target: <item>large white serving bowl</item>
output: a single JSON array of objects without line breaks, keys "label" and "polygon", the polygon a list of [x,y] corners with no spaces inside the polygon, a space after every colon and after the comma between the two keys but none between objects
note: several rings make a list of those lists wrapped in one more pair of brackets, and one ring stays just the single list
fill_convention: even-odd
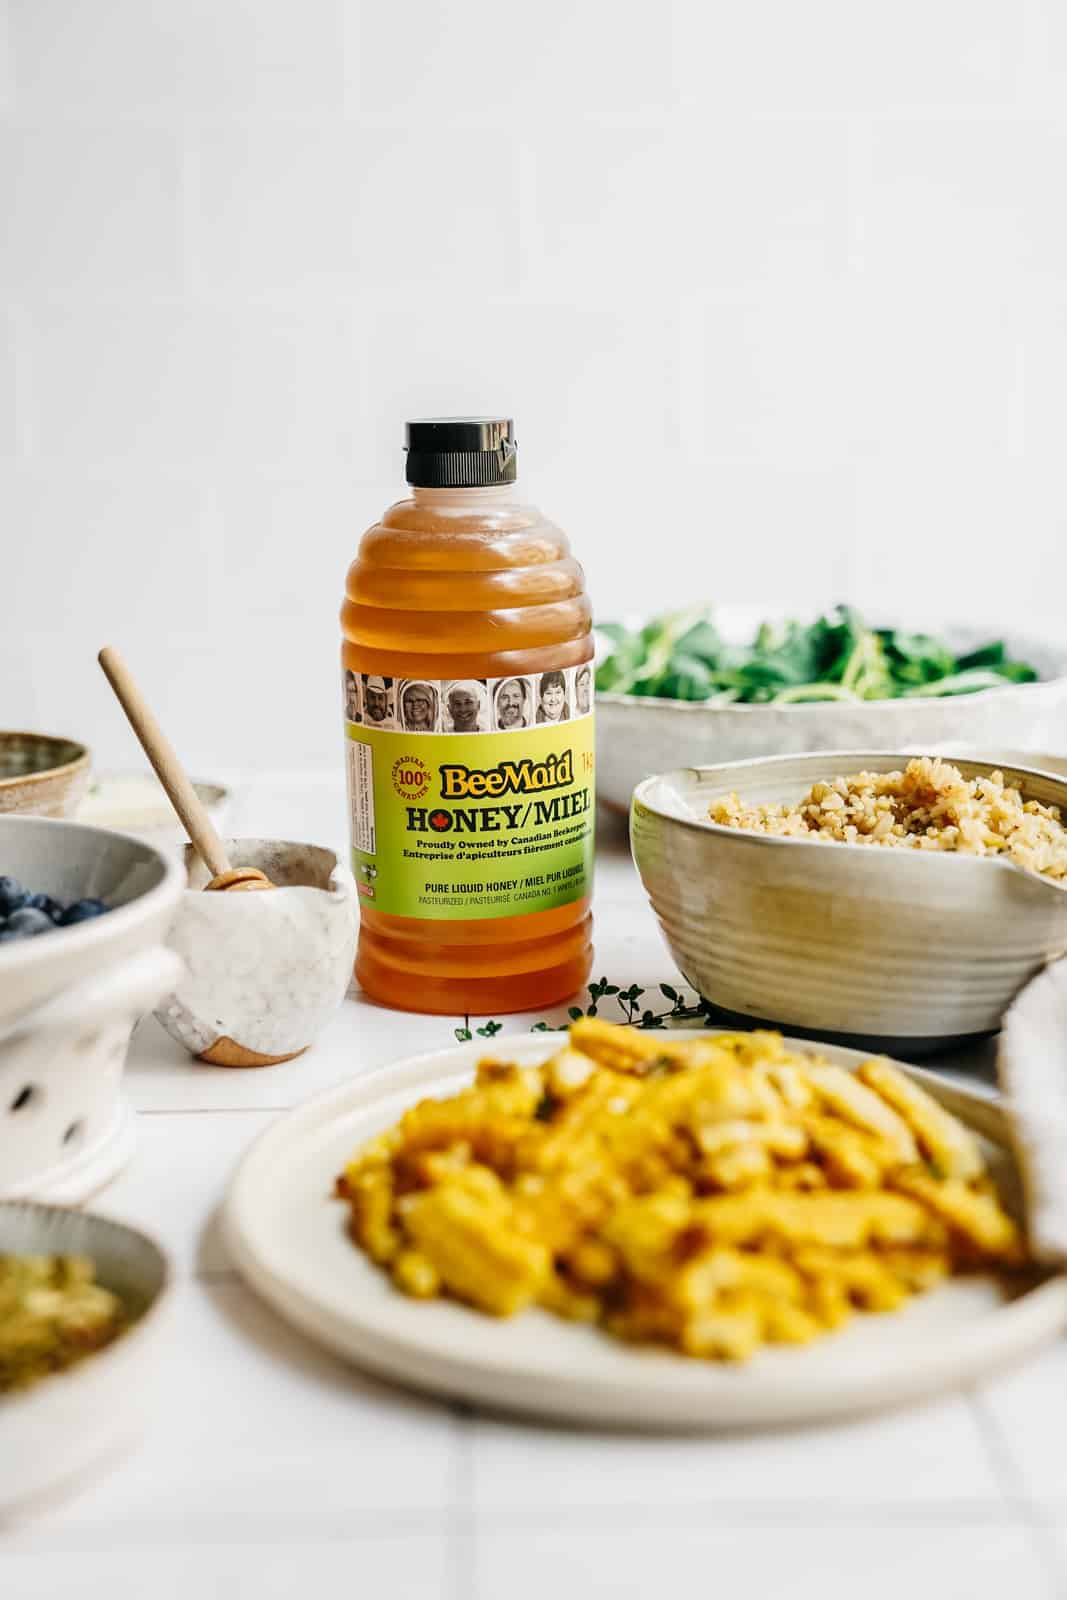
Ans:
[{"label": "large white serving bowl", "polygon": [[[969,695],[876,701],[722,706],[600,692],[597,696],[597,797],[611,809],[626,813],[635,786],[649,776],[675,769],[684,761],[698,766],[810,751],[921,749],[925,754],[946,750],[953,744],[990,749],[1067,750],[1067,650],[1009,634],[1005,644],[1013,657],[1031,662],[1041,675],[1040,682],[1006,686]],[[715,614],[715,624],[729,642],[750,641],[763,614],[738,609]],[[997,628],[936,628],[959,653],[999,635]]]},{"label": "large white serving bowl", "polygon": [[47,1377],[24,1391],[0,1397],[0,1523],[46,1507],[53,1497],[87,1485],[139,1438],[150,1421],[158,1371],[159,1342],[165,1331],[172,1273],[166,1256],[150,1238],[124,1225],[89,1213],[21,1202],[0,1202],[0,1254],[73,1254],[89,1256],[95,1263],[97,1280],[122,1299],[131,1319],[131,1326],[117,1341],[66,1371]]},{"label": "large white serving bowl", "polygon": [[[799,800],[813,782],[843,773],[898,770],[916,753],[849,751],[679,769],[639,784],[632,801],[631,840],[635,862],[672,954],[687,981],[712,1005],[753,1022],[770,1022],[793,1030],[912,1054],[994,1031],[1013,997],[1046,960],[1067,948],[1067,890],[1001,859],[837,844],[747,833],[707,821],[711,800],[735,791],[752,804]],[[1067,780],[1021,767],[1003,766],[1005,777],[1028,797],[1067,808]],[[953,758],[966,778],[988,773],[1002,763]]]},{"label": "large white serving bowl", "polygon": [[185,870],[164,852],[141,840],[73,822],[0,815],[0,871],[66,903],[87,896],[99,897],[114,909],[99,918],[0,947],[0,1197],[79,1202],[115,1175],[131,1152],[132,1123],[119,1089],[132,1026],[181,977],[181,961],[162,943],[184,887]]}]

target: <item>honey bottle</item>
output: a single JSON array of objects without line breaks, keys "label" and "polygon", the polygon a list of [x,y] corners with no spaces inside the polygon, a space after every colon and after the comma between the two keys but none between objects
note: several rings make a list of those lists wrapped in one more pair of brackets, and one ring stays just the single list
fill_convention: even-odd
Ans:
[{"label": "honey bottle", "polygon": [[361,927],[355,974],[368,997],[394,1008],[452,1015],[489,1015],[548,1006],[576,993],[588,977],[592,956],[590,902],[594,837],[594,733],[591,613],[582,572],[563,533],[516,495],[517,451],[511,419],[451,418],[408,422],[406,430],[406,477],[411,490],[365,533],[348,574],[342,614],[342,665],[352,860],[360,896]]}]

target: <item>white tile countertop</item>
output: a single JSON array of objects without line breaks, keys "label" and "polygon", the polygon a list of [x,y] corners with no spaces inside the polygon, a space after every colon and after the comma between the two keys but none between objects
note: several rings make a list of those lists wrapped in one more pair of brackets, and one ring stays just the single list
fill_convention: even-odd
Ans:
[{"label": "white tile countertop", "polygon": [[[150,1018],[137,1029],[127,1087],[138,1114],[139,1144],[130,1168],[94,1205],[151,1231],[173,1252],[179,1279],[160,1417],[142,1448],[76,1497],[5,1533],[0,1543],[0,1593],[8,1600],[216,1600],[283,1600],[339,1594],[425,1600],[530,1600],[711,1593],[723,1579],[731,1595],[878,1600],[936,1593],[940,1600],[1049,1597],[1067,1593],[1067,1354],[1063,1345],[1005,1379],[918,1409],[831,1428],[698,1438],[650,1438],[514,1423],[405,1393],[350,1369],[289,1329],[234,1275],[217,1234],[216,1211],[237,1158],[275,1115],[329,1086],[408,1054],[450,1045],[460,1019],[402,1016],[371,1006],[353,990],[325,1035],[303,1058],[273,1068],[238,1072],[193,1064]],[[621,826],[603,818],[597,893],[596,973],[622,985],[681,984],[633,873]],[[278,775],[237,788],[229,833],[344,844],[343,780]],[[988,1083],[989,1057],[955,1067]],[[503,1027],[525,1033],[534,1018],[512,1017]]]}]

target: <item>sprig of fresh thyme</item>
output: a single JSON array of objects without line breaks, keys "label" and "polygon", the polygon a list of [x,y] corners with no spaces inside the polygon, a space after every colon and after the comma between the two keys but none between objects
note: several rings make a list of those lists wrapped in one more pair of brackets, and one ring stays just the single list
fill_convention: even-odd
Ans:
[{"label": "sprig of fresh thyme", "polygon": [[[501,1031],[503,1026],[500,1022],[491,1019],[473,1031],[483,1038],[491,1038]],[[454,1028],[455,1038],[460,1042],[470,1042],[473,1038],[469,1015],[465,1015],[463,1026]]]},{"label": "sprig of fresh thyme", "polygon": [[[657,1010],[642,1003],[649,991],[635,983],[624,989],[603,978],[588,985],[589,1003],[584,1007],[575,1005],[568,1008],[568,1022],[554,1024],[544,1020],[535,1023],[530,1031],[540,1033],[566,1030],[570,1023],[584,1016],[595,1017],[601,1014],[601,1001],[613,1001],[621,1014],[620,1023],[642,1030],[661,1029],[670,1021],[702,1020],[706,1027],[712,1020],[708,1003],[698,997],[690,1002],[670,984],[658,984],[659,993],[670,1003],[669,1009]],[[502,1030],[502,1023],[492,1019],[472,1030],[469,1016],[465,1016],[463,1025],[453,1029],[458,1042],[471,1042],[474,1036],[492,1038]]]}]

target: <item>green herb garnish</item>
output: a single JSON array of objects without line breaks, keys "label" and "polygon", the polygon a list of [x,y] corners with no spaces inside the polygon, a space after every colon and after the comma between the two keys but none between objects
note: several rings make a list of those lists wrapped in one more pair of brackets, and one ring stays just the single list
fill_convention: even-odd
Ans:
[{"label": "green herb garnish", "polygon": [[[501,1031],[503,1025],[498,1021],[490,1019],[482,1026],[475,1028],[474,1033],[483,1038],[491,1038]],[[471,1042],[474,1037],[470,1026],[470,1017],[466,1016],[462,1027],[454,1027],[454,1035],[458,1042]]]},{"label": "green herb garnish", "polygon": [[[639,1030],[663,1029],[668,1022],[684,1022],[698,1020],[706,1027],[716,1026],[715,1018],[708,1004],[698,997],[690,1001],[670,984],[658,984],[659,993],[671,1004],[665,1009],[655,1009],[641,1005],[647,991],[635,983],[624,989],[601,978],[588,985],[589,1004],[585,1006],[575,1005],[568,1008],[568,1021],[556,1024],[543,1019],[532,1026],[530,1032],[543,1033],[567,1030],[572,1022],[584,1016],[597,1017],[600,1013],[600,1003],[606,999],[613,1000],[622,1016],[611,1019]],[[469,1017],[465,1017],[463,1026],[454,1028],[455,1037],[460,1042],[472,1042],[474,1034],[490,1039],[501,1031],[502,1024],[493,1019],[472,1030]]]}]

